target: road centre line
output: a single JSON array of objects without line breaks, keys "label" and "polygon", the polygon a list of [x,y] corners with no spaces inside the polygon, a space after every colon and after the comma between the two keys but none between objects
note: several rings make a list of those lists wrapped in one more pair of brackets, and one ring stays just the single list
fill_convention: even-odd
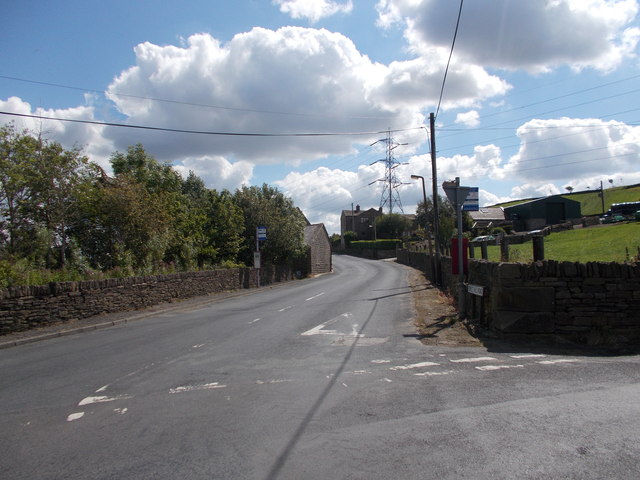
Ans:
[{"label": "road centre line", "polygon": [[291,306],[287,306],[282,308],[277,311],[279,312],[283,312],[296,306],[294,305],[289,305]]},{"label": "road centre line", "polygon": [[510,355],[510,357],[515,359],[532,358],[543,358],[547,356],[543,354],[518,354],[516,355]]},{"label": "road centre line", "polygon": [[321,296],[325,294],[325,292],[322,292],[314,296],[310,297],[305,300],[305,302],[308,301],[310,301]]}]

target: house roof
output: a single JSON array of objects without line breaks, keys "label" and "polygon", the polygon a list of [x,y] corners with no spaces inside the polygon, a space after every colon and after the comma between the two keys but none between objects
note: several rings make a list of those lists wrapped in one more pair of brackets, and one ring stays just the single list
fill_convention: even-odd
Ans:
[{"label": "house roof", "polygon": [[328,239],[328,234],[325,227],[323,223],[308,225],[304,227],[304,244],[310,245],[313,241],[314,237],[320,234],[320,235],[324,234]]},{"label": "house roof", "polygon": [[474,221],[494,221],[505,220],[505,216],[504,211],[502,207],[483,207],[476,211],[472,211],[468,212],[471,217]]}]

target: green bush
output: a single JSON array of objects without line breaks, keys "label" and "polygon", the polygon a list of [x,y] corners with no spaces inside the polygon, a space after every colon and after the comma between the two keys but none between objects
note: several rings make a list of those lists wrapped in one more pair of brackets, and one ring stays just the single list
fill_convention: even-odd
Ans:
[{"label": "green bush", "polygon": [[395,249],[397,244],[402,244],[401,240],[397,239],[382,239],[378,240],[366,241],[367,240],[359,241],[355,241],[351,242],[351,248],[366,249],[390,250]]}]

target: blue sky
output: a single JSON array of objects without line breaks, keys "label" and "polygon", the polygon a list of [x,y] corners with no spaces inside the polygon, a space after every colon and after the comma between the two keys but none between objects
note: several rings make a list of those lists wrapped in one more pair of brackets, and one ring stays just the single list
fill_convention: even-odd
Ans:
[{"label": "blue sky", "polygon": [[[349,0],[119,1],[4,1],[0,29],[0,112],[194,131],[288,135],[269,137],[203,135],[157,131],[0,115],[0,123],[14,122],[68,146],[80,145],[92,160],[108,168],[110,155],[139,142],[159,160],[171,162],[183,175],[193,169],[212,188],[233,190],[242,185],[270,183],[292,197],[312,222],[324,222],[330,233],[339,231],[339,214],[353,203],[368,208],[381,205],[382,184],[374,182],[384,176],[382,144],[370,145],[390,127],[399,146],[394,150],[398,163],[399,192],[405,213],[412,213],[423,192],[409,175],[421,175],[432,181],[426,127],[430,112],[436,112],[460,4],[451,0]],[[640,72],[637,55],[640,30],[637,0],[542,0],[534,2],[466,0],[436,122],[438,183],[459,176],[464,185],[479,186],[481,204],[566,192],[565,186],[583,189],[640,182]],[[300,133],[340,134],[301,138]]]}]

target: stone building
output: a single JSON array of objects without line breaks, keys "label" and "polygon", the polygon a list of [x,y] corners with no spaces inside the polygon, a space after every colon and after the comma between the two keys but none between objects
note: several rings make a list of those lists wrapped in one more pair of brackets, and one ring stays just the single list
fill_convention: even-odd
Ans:
[{"label": "stone building", "polygon": [[307,267],[309,275],[314,275],[331,272],[332,268],[332,256],[330,239],[323,223],[318,224],[308,225],[304,228],[304,243],[309,246],[308,263]]}]

